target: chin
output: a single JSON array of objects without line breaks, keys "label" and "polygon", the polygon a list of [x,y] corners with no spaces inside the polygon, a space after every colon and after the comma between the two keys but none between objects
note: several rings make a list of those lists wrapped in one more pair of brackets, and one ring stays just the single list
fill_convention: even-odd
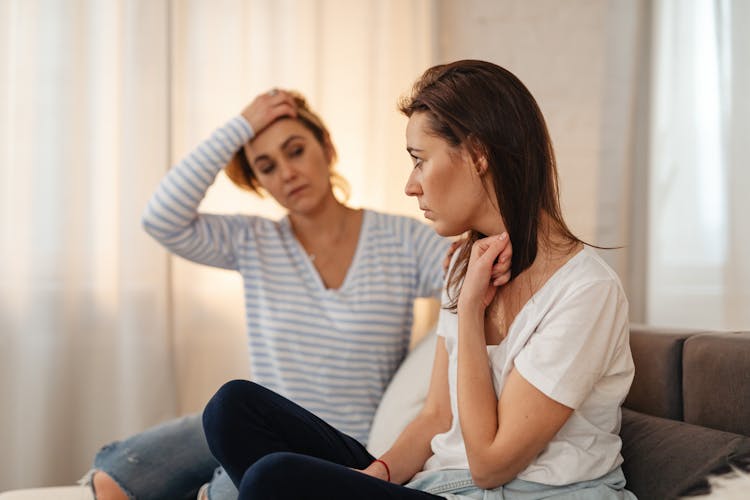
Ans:
[{"label": "chin", "polygon": [[306,197],[302,196],[295,200],[286,207],[289,211],[301,215],[310,215],[320,210],[324,206],[323,200],[312,197]]},{"label": "chin", "polygon": [[456,226],[452,226],[448,224],[442,223],[439,221],[433,221],[433,228],[437,234],[443,237],[451,237],[458,236],[466,232],[468,228]]}]

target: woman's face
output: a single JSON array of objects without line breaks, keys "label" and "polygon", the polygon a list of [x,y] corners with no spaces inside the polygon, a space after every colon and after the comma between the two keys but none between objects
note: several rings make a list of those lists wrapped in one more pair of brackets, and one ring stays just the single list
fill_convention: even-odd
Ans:
[{"label": "woman's face", "polygon": [[493,193],[491,185],[489,190],[485,189],[480,171],[466,149],[453,147],[445,140],[429,132],[427,113],[418,111],[410,117],[406,130],[407,150],[412,157],[414,167],[405,186],[406,195],[416,197],[425,217],[433,222],[435,231],[442,236],[452,236],[460,234],[472,228],[486,234],[496,234],[502,224],[496,209],[492,210],[492,204],[488,193]]},{"label": "woman's face", "polygon": [[296,119],[280,119],[269,126],[243,147],[245,154],[260,185],[281,205],[293,213],[309,213],[320,207],[326,197],[333,196],[330,180],[330,155],[317,140],[310,130]]}]

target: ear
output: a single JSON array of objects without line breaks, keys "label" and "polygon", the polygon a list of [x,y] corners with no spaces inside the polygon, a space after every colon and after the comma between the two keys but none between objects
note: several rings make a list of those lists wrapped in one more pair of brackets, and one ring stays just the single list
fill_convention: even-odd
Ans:
[{"label": "ear", "polygon": [[488,169],[488,162],[486,156],[480,154],[474,161],[475,168],[477,172],[480,176],[484,175]]},{"label": "ear", "polygon": [[480,177],[484,175],[488,170],[489,166],[485,150],[480,142],[474,136],[469,136],[467,139],[466,150],[465,150],[468,155],[469,159],[475,170]]}]

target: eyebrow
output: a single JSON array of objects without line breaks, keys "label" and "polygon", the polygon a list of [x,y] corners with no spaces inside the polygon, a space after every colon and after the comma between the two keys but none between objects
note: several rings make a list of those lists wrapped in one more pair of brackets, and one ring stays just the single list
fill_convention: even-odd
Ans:
[{"label": "eyebrow", "polygon": [[[296,139],[304,139],[304,137],[300,135],[292,135],[285,140],[281,145],[280,149],[285,149],[287,145],[291,142]],[[253,159],[252,163],[254,164],[261,160],[270,159],[270,157],[266,154],[261,154]]]},{"label": "eyebrow", "polygon": [[423,150],[421,149],[407,146],[406,149],[410,154],[414,152],[422,152]]}]

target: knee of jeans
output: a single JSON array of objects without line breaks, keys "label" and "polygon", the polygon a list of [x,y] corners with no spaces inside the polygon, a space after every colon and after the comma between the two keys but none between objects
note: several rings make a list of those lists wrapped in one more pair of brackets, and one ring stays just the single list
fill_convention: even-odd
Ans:
[{"label": "knee of jeans", "polygon": [[215,452],[215,447],[220,447],[222,442],[222,436],[227,435],[231,438],[232,433],[228,431],[234,427],[233,423],[239,415],[239,409],[242,403],[252,396],[259,386],[255,383],[244,380],[232,380],[223,385],[208,402],[203,412],[202,419],[203,428],[211,451]]},{"label": "knee of jeans", "polygon": [[298,481],[291,480],[290,474],[300,470],[304,465],[305,457],[294,453],[286,452],[276,452],[265,456],[256,462],[245,472],[240,485],[241,496],[251,498],[275,498],[288,488],[296,486]]}]

